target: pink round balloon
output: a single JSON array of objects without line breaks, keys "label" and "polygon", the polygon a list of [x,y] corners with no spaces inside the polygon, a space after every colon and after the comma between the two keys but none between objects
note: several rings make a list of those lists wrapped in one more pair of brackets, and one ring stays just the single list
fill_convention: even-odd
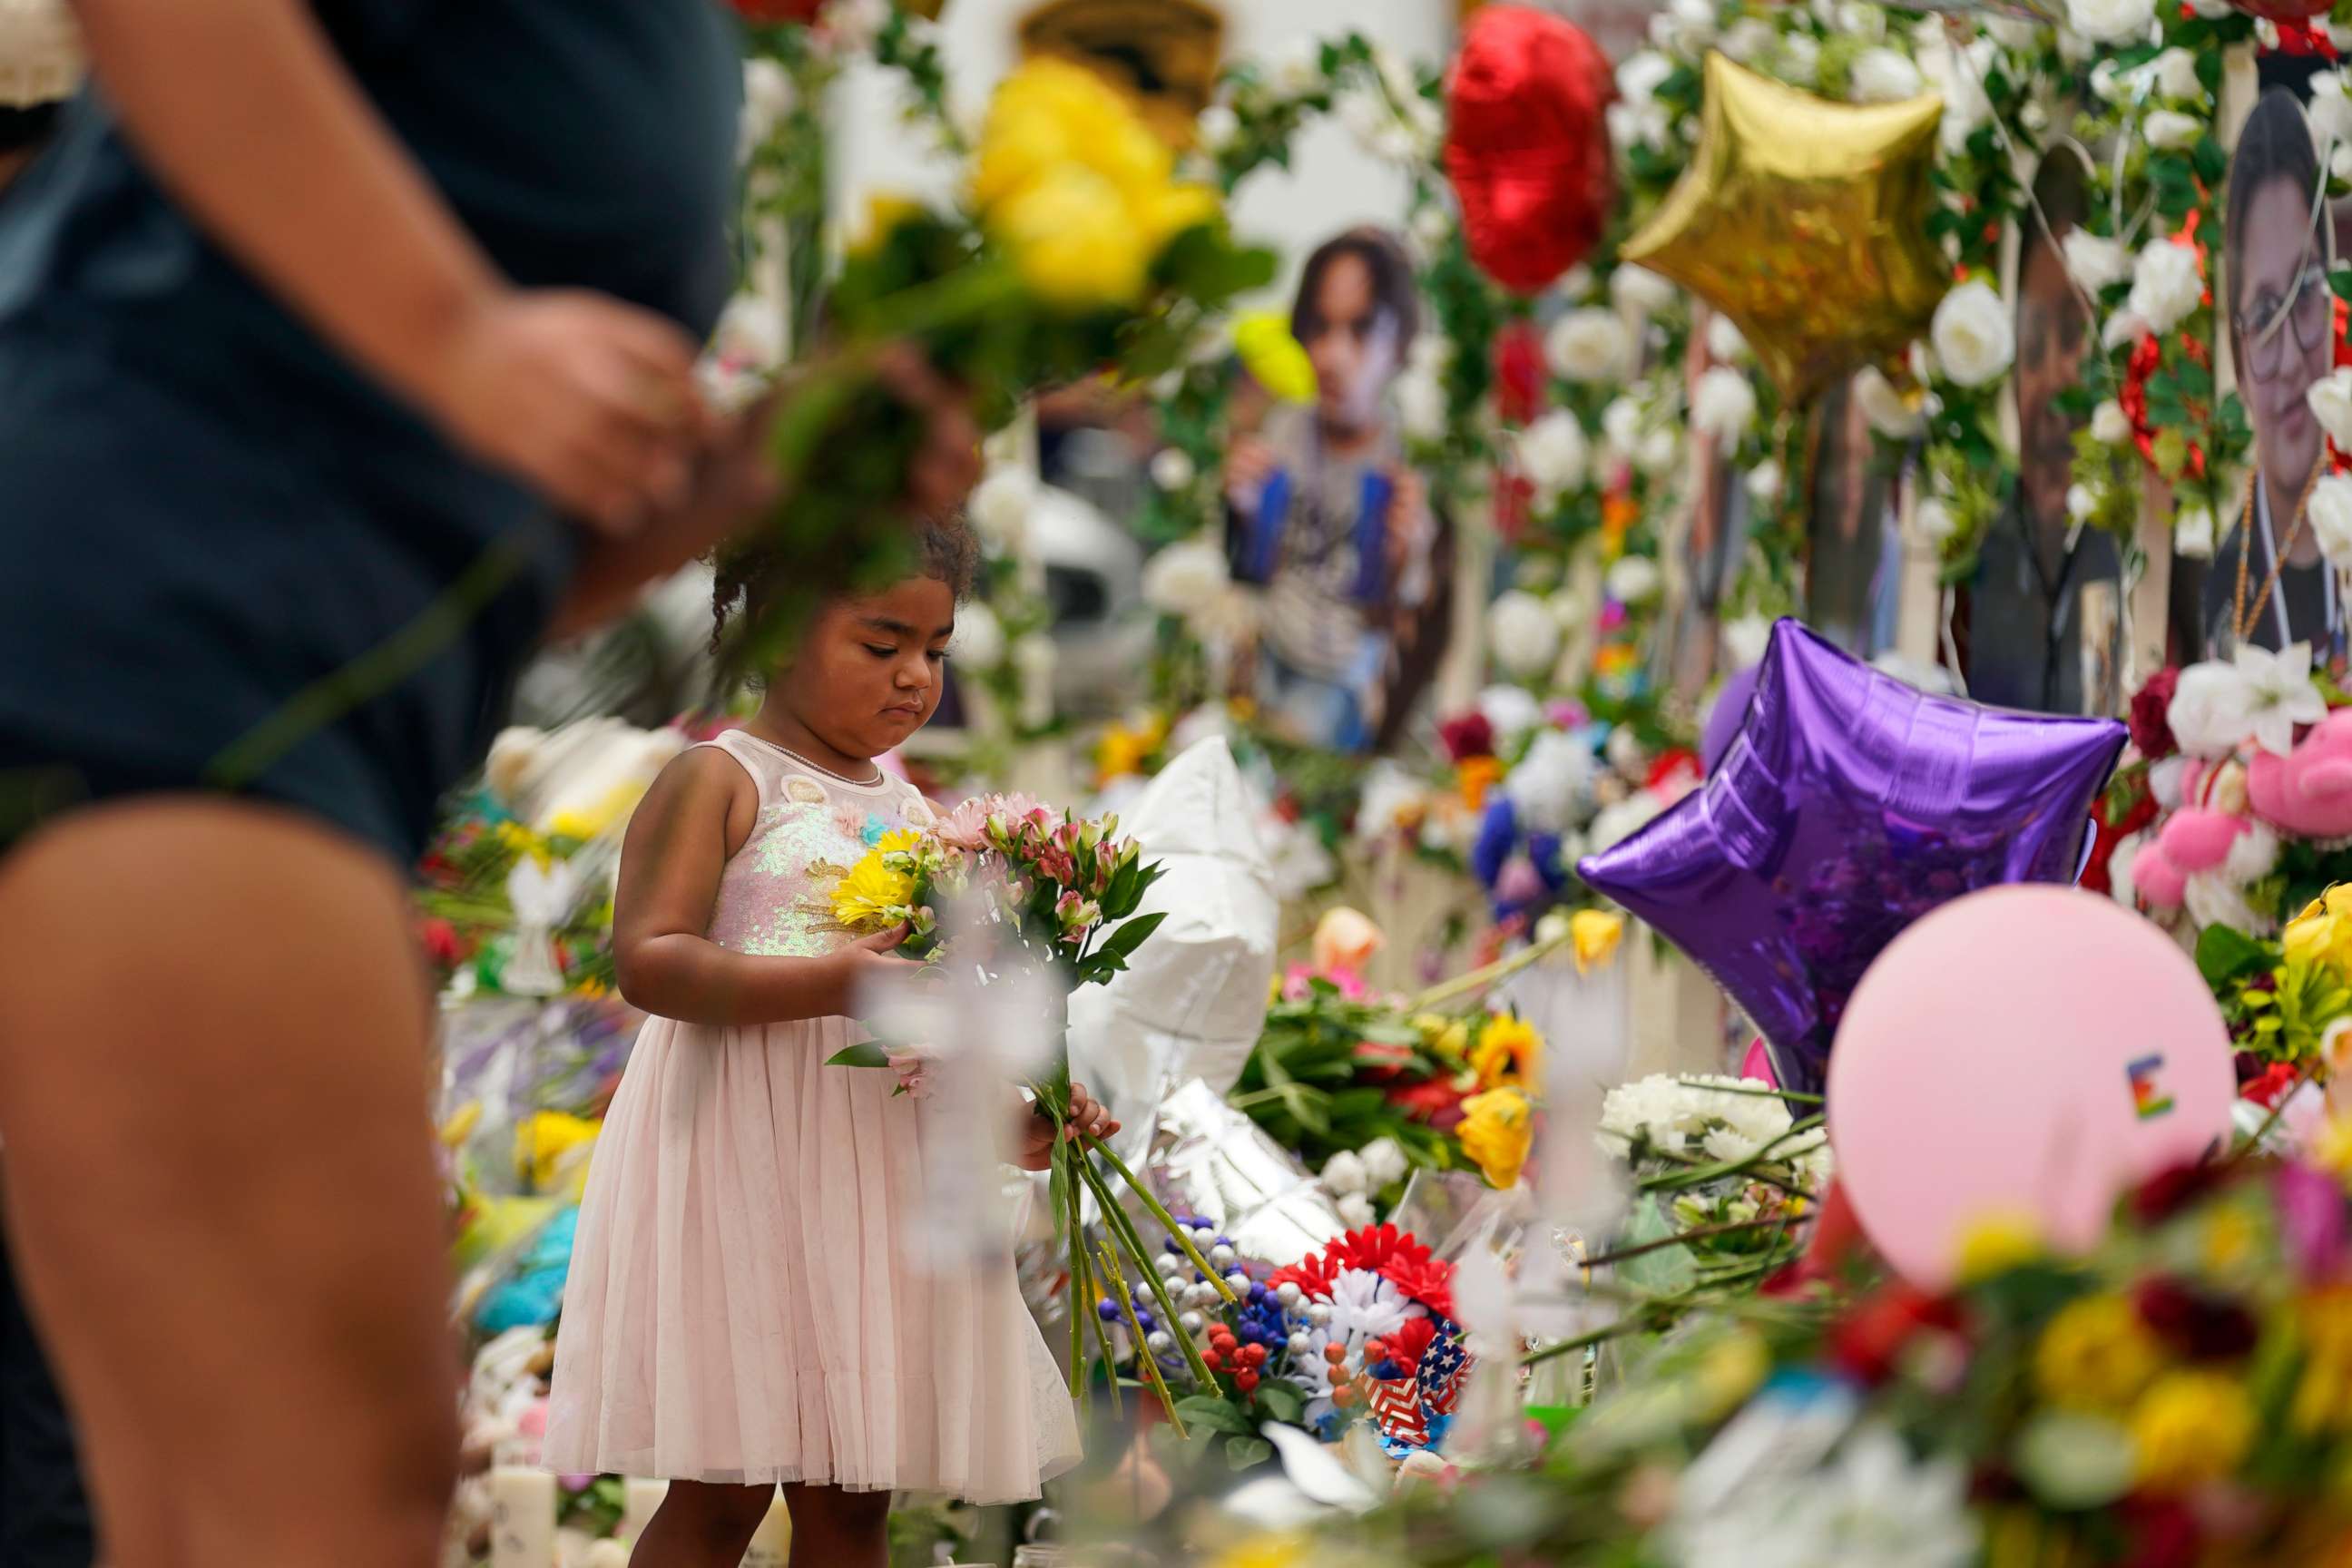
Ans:
[{"label": "pink round balloon", "polygon": [[2094,894],[2050,886],[2002,886],[1964,896],[1920,920],[1888,947],[1855,988],[1831,1052],[1826,1108],[1838,1174],[1873,1245],[1911,1282],[1933,1289],[1950,1284],[1968,1228],[1987,1216],[2031,1215],[2054,1247],[2085,1249],[2102,1238],[2118,1194],[2158,1170],[2200,1158],[2226,1143],[2236,1086],[2227,1026],[2191,960],[2153,924]]}]

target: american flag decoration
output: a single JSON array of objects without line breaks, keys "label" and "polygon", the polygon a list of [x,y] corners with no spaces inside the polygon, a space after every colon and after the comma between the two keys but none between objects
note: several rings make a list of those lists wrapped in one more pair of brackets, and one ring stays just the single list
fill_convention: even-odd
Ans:
[{"label": "american flag decoration", "polygon": [[1382,1436],[1392,1442],[1417,1447],[1426,1447],[1429,1436],[1418,1381],[1411,1376],[1374,1382],[1370,1404],[1374,1421]]},{"label": "american flag decoration", "polygon": [[1449,1333],[1433,1340],[1423,1354],[1415,1380],[1420,1398],[1432,1415],[1449,1415],[1454,1411],[1463,1384],[1474,1362],[1456,1337]]}]

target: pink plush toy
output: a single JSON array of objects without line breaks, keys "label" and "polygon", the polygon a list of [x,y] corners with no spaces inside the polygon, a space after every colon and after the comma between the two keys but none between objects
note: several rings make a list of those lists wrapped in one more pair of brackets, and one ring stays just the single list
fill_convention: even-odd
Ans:
[{"label": "pink plush toy", "polygon": [[2338,710],[2312,728],[2286,758],[2258,751],[2249,769],[2248,795],[2252,812],[2282,831],[2302,837],[2323,839],[2352,838],[2352,710]]},{"label": "pink plush toy", "polygon": [[2138,895],[2152,908],[2166,910],[2177,909],[2184,902],[2187,874],[2168,857],[2160,841],[2152,840],[2143,844],[2134,858],[2130,869],[2132,883]]},{"label": "pink plush toy", "polygon": [[2181,804],[2167,819],[2155,837],[2141,847],[2131,864],[2134,889],[2154,908],[2170,910],[2184,902],[2187,878],[2216,869],[2224,863],[2236,838],[2252,826],[2248,819],[2210,808],[2203,800],[2210,764],[2192,762],[2183,775]]}]

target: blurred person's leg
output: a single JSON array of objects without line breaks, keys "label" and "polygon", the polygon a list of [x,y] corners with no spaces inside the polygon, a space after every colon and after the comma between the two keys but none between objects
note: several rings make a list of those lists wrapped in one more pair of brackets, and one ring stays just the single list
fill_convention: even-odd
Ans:
[{"label": "blurred person's leg", "polygon": [[427,997],[397,876],[381,857],[292,813],[223,802],[150,796],[68,816],[0,861],[0,1134],[7,1143],[10,1238],[78,1424],[110,1562],[121,1568],[316,1563],[423,1568],[435,1561],[455,1465],[452,1353],[437,1184],[428,1141]]},{"label": "blurred person's leg", "polygon": [[72,1425],[5,1248],[0,1248],[0,1568],[90,1568],[97,1555],[89,1502],[82,1480]]}]

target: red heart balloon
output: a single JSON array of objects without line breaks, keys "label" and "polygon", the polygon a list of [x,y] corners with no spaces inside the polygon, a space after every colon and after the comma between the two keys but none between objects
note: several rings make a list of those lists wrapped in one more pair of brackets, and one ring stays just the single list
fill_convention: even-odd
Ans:
[{"label": "red heart balloon", "polygon": [[1612,152],[1603,110],[1613,94],[1613,78],[1606,56],[1585,33],[1558,16],[1514,5],[1487,5],[1476,14],[1453,68],[1444,163],[1461,205],[1471,258],[1500,286],[1526,294],[1540,290],[1583,258],[1601,238],[1614,194]]}]

